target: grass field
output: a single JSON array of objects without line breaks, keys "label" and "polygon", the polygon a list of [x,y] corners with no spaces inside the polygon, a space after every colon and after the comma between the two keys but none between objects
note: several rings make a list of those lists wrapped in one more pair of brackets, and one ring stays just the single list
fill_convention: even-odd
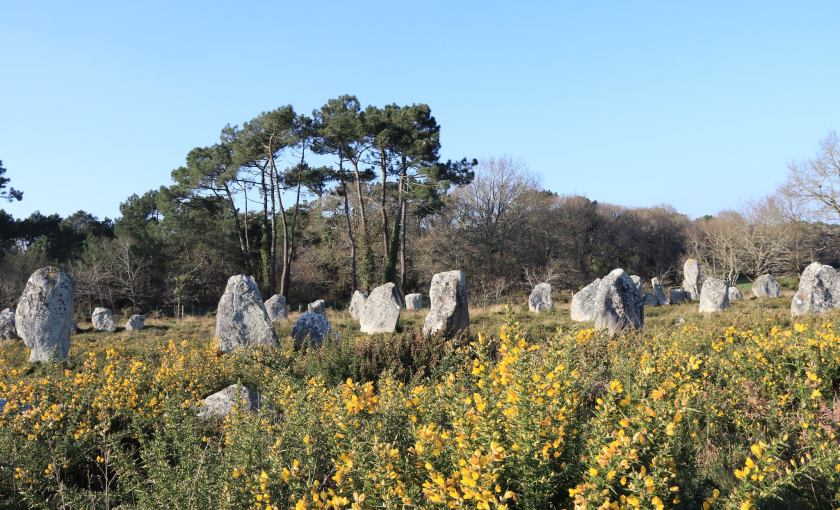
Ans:
[{"label": "grass field", "polygon": [[[471,330],[451,339],[421,337],[424,312],[403,314],[401,333],[364,336],[346,312],[327,312],[341,339],[315,351],[294,352],[289,332],[297,313],[276,326],[282,347],[220,355],[213,344],[214,318],[150,319],[142,332],[99,333],[85,323],[72,339],[70,357],[62,363],[29,366],[27,351],[19,342],[0,347],[0,396],[9,401],[0,417],[0,508],[406,508],[840,508],[840,444],[835,434],[840,423],[840,338],[835,316],[790,318],[790,290],[782,298],[737,300],[725,314],[699,315],[696,303],[647,309],[645,332],[611,339],[569,319],[568,303],[560,302],[554,311],[535,315],[522,306],[471,309]],[[268,404],[260,413],[236,413],[228,420],[205,422],[194,417],[202,398],[236,382],[261,392]]]}]

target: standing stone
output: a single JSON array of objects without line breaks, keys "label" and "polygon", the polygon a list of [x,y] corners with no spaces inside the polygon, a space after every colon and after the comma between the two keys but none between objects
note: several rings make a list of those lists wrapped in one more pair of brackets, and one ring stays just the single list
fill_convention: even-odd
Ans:
[{"label": "standing stone", "polygon": [[730,302],[734,300],[740,300],[744,298],[743,294],[742,293],[737,287],[731,286],[728,290],[728,294]]},{"label": "standing stone", "polygon": [[145,321],[148,316],[142,315],[132,315],[126,322],[125,327],[126,331],[139,331],[143,329]]},{"label": "standing stone", "polygon": [[280,294],[276,294],[269,299],[269,300],[265,302],[265,307],[269,317],[272,322],[276,322],[284,320],[288,318],[286,303],[286,298]]},{"label": "standing stone", "polygon": [[113,312],[106,308],[96,307],[92,315],[91,321],[95,329],[99,331],[112,332],[117,328],[113,316]]},{"label": "standing stone", "polygon": [[295,349],[300,349],[304,343],[308,338],[310,347],[314,348],[331,339],[339,340],[339,336],[332,328],[326,317],[322,314],[311,312],[307,312],[299,317],[291,331],[291,334],[294,339],[294,345]]},{"label": "standing stone", "polygon": [[74,293],[74,285],[72,280],[66,273],[55,267],[49,266],[34,272],[28,280],[16,310],[15,321],[17,334],[23,339],[25,345],[31,349],[29,362],[48,361],[54,355],[55,360],[63,360],[68,356],[70,342],[69,338],[74,309],[73,303]]},{"label": "standing stone", "polygon": [[679,304],[685,301],[686,297],[685,292],[681,289],[677,289],[673,288],[669,290],[669,299],[671,304]]},{"label": "standing stone", "polygon": [[197,417],[202,420],[206,420],[214,418],[223,418],[229,416],[235,407],[238,411],[253,412],[259,410],[264,404],[264,398],[258,393],[244,386],[234,384],[205,398]]},{"label": "standing stone", "polygon": [[636,284],[624,270],[619,268],[614,270],[601,280],[595,299],[595,328],[601,330],[606,329],[611,336],[633,329],[640,332],[644,325],[644,312],[643,297]]},{"label": "standing stone", "polygon": [[658,305],[658,300],[655,294],[651,293],[645,293],[643,303],[645,306],[649,306],[654,307]]},{"label": "standing stone", "polygon": [[21,339],[17,334],[15,323],[15,310],[8,308],[0,312],[0,346],[7,342]]},{"label": "standing stone", "polygon": [[309,313],[317,313],[325,316],[325,304],[324,300],[318,300],[314,302],[309,303],[307,311]]},{"label": "standing stone", "polygon": [[595,299],[602,279],[597,279],[573,295],[570,309],[571,319],[578,322],[587,322],[595,320]]},{"label": "standing stone", "polygon": [[406,303],[406,309],[413,311],[418,311],[422,309],[422,295],[418,293],[414,293],[406,295],[405,299]]},{"label": "standing stone", "polygon": [[663,288],[660,283],[658,278],[652,278],[651,283],[657,301],[660,306],[665,306],[670,304],[666,298]]},{"label": "standing stone", "polygon": [[793,316],[803,315],[809,312],[814,312],[821,315],[827,311],[840,306],[840,275],[830,266],[814,262],[803,271],[800,281],[798,290],[792,301],[791,310]]},{"label": "standing stone", "polygon": [[368,296],[362,292],[358,290],[356,290],[353,295],[351,301],[349,309],[350,314],[355,320],[359,320],[361,314],[364,309],[366,301]]},{"label": "standing stone", "polygon": [[425,320],[423,331],[424,336],[433,335],[440,331],[447,336],[451,335],[458,331],[465,329],[469,326],[469,308],[466,278],[462,271],[451,271],[435,274],[432,279],[429,293],[431,304],[430,311]]},{"label": "standing stone", "polygon": [[76,333],[78,329],[78,325],[76,321],[74,320],[75,321],[71,321],[71,328],[70,330],[71,334]]},{"label": "standing stone", "polygon": [[258,345],[273,347],[279,346],[274,328],[263,303],[256,283],[251,276],[241,275],[236,275],[229,278],[225,291],[219,302],[217,310],[216,333],[216,338],[219,344],[219,350],[223,352],[230,352],[238,348]]},{"label": "standing stone", "polygon": [[757,278],[754,282],[752,288],[753,294],[757,297],[761,297],[776,298],[780,297],[781,287],[770,274],[766,274]]},{"label": "standing stone", "polygon": [[537,313],[553,309],[553,303],[551,295],[551,286],[547,283],[542,283],[535,286],[528,299],[529,307],[529,311]]},{"label": "standing stone", "polygon": [[717,312],[730,308],[729,297],[729,286],[728,282],[713,277],[709,277],[704,281],[700,297],[699,312]]},{"label": "standing stone", "polygon": [[634,284],[637,288],[640,294],[644,296],[643,281],[640,276],[632,275],[630,277]]},{"label": "standing stone", "polygon": [[697,300],[699,296],[699,286],[701,271],[699,262],[693,259],[689,259],[684,263],[684,268],[683,291],[684,291],[686,300]]},{"label": "standing stone", "polygon": [[387,283],[374,289],[366,301],[365,306],[360,315],[360,328],[362,332],[367,334],[395,331],[399,324],[399,319],[401,308],[401,301],[399,293],[395,284],[391,283]]}]

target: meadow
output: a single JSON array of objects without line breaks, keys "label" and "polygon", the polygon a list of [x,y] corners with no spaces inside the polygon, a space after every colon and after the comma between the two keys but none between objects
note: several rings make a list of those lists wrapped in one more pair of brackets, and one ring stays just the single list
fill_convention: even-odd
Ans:
[{"label": "meadow", "polygon": [[[567,302],[536,316],[522,306],[472,308],[470,330],[452,339],[421,337],[424,312],[403,314],[401,332],[366,336],[345,312],[327,312],[342,340],[312,351],[294,352],[289,332],[297,314],[276,325],[282,348],[219,354],[213,342],[214,318],[150,319],[142,332],[95,333],[88,323],[73,337],[69,358],[61,363],[29,366],[25,347],[19,342],[0,347],[0,396],[8,401],[0,419],[0,508],[453,508],[502,509],[584,508],[840,508],[840,400],[840,334],[837,315],[790,318],[790,290],[782,298],[735,301],[727,313],[700,316],[695,303],[647,309],[644,332],[611,338],[570,320]],[[236,382],[262,393],[267,403],[259,413],[236,412],[226,420],[200,421],[195,417],[201,399]]]}]

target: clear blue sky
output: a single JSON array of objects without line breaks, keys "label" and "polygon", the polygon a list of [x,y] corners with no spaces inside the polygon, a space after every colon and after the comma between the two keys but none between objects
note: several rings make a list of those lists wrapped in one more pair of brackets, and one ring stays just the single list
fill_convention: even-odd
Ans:
[{"label": "clear blue sky", "polygon": [[305,113],[342,93],[356,94],[363,105],[428,103],[441,126],[444,158],[507,156],[522,158],[543,177],[544,187],[560,193],[582,193],[593,199],[634,206],[668,203],[694,217],[738,205],[739,200],[770,193],[784,177],[787,161],[810,156],[830,129],[840,129],[840,2],[498,2],[133,2],[8,2],[0,6],[0,156],[14,187],[25,191],[23,202],[0,206],[20,218],[36,211],[66,215],[82,208],[100,217],[118,215],[118,205],[130,195],[171,183],[170,174],[193,147],[214,144],[224,124],[241,124],[265,110],[288,104]]}]

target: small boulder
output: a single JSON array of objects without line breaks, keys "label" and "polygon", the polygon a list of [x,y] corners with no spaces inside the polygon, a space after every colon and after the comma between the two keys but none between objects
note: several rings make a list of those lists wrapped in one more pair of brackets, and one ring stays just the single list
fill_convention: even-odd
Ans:
[{"label": "small boulder", "polygon": [[669,300],[671,304],[678,304],[683,303],[686,299],[685,292],[681,289],[677,289],[673,288],[669,290]]},{"label": "small boulder", "polygon": [[728,282],[713,277],[709,277],[704,281],[700,295],[699,312],[718,312],[730,308],[729,297],[729,286]]},{"label": "small boulder", "polygon": [[360,315],[360,328],[363,333],[369,334],[395,331],[399,324],[399,320],[401,308],[401,300],[395,284],[391,283],[387,283],[374,289],[366,301],[365,307]]},{"label": "small boulder", "polygon": [[112,311],[106,308],[96,307],[92,315],[91,321],[95,329],[99,331],[112,332],[116,329],[116,325],[114,319]]},{"label": "small boulder", "polygon": [[597,279],[578,292],[573,294],[570,311],[571,319],[578,322],[587,322],[595,320],[595,298],[602,279]]},{"label": "small boulder", "polygon": [[422,295],[418,293],[407,294],[405,298],[406,309],[412,311],[418,311],[422,309]]},{"label": "small boulder", "polygon": [[736,300],[740,300],[744,297],[742,293],[737,287],[731,286],[728,290],[729,300],[731,301]]},{"label": "small boulder", "polygon": [[803,315],[809,312],[813,312],[821,315],[825,312],[840,306],[840,276],[834,268],[814,262],[803,271],[800,281],[798,290],[791,303],[791,312],[793,316]]},{"label": "small boulder", "polygon": [[145,321],[147,317],[146,315],[132,315],[126,322],[125,327],[126,331],[139,331],[143,329]]},{"label": "small boulder", "polygon": [[263,303],[256,283],[252,277],[244,275],[236,275],[229,278],[225,291],[219,302],[216,317],[216,338],[221,352],[230,352],[241,347],[260,346],[275,347],[279,345],[274,328]]},{"label": "small boulder", "polygon": [[423,330],[424,336],[433,335],[440,331],[445,335],[449,336],[469,326],[469,306],[466,279],[462,271],[451,271],[435,274],[432,279],[429,293],[431,304],[430,311],[425,320]]},{"label": "small boulder", "polygon": [[595,299],[595,328],[601,330],[607,329],[611,337],[629,330],[640,331],[644,325],[644,312],[643,297],[636,284],[623,269],[615,269],[601,280]]},{"label": "small boulder", "polygon": [[701,270],[699,262],[693,259],[688,259],[684,265],[684,269],[683,290],[685,293],[685,300],[697,300],[699,296],[699,289]]},{"label": "small boulder", "polygon": [[15,323],[15,310],[8,308],[0,312],[0,345],[1,345],[14,340],[19,340],[20,338],[17,334]]},{"label": "small boulder", "polygon": [[758,277],[754,282],[752,288],[753,294],[757,297],[761,297],[776,298],[780,297],[781,287],[770,274],[766,274]]},{"label": "small boulder", "polygon": [[332,328],[326,317],[322,314],[311,312],[307,312],[299,317],[291,331],[294,342],[295,349],[300,349],[308,339],[310,348],[318,347],[324,342],[332,339],[339,340],[339,335]]},{"label": "small boulder", "polygon": [[537,313],[553,309],[553,303],[551,293],[552,290],[550,284],[546,283],[542,283],[535,286],[529,297],[528,302],[530,311]]},{"label": "small boulder", "polygon": [[658,278],[653,278],[651,281],[651,285],[656,298],[659,305],[663,306],[670,305],[666,297],[663,289],[660,283]]},{"label": "small boulder", "polygon": [[324,300],[316,300],[315,302],[309,303],[307,310],[308,313],[317,313],[325,316],[326,311],[325,304]]},{"label": "small boulder", "polygon": [[278,322],[287,319],[288,317],[286,302],[286,298],[280,294],[276,294],[269,299],[269,300],[265,302],[265,307],[270,320],[273,322]]},{"label": "small boulder", "polygon": [[658,305],[658,300],[655,294],[651,293],[647,293],[644,295],[644,299],[643,303],[645,306],[649,306],[654,307]]},{"label": "small boulder", "polygon": [[234,384],[216,393],[212,394],[205,398],[203,403],[197,415],[198,419],[207,420],[218,418],[224,418],[230,415],[235,408],[239,411],[252,412],[259,410],[264,404],[264,399],[260,394],[244,386]]},{"label": "small boulder", "polygon": [[69,338],[74,309],[74,285],[72,280],[66,273],[55,267],[49,266],[35,271],[30,277],[20,298],[15,315],[15,325],[17,333],[23,340],[24,344],[31,349],[29,362],[48,362],[52,356],[57,360],[64,360],[68,355],[70,343]]},{"label": "small boulder", "polygon": [[364,309],[368,296],[362,292],[357,289],[353,294],[349,308],[349,313],[355,320],[359,320],[363,309]]}]

